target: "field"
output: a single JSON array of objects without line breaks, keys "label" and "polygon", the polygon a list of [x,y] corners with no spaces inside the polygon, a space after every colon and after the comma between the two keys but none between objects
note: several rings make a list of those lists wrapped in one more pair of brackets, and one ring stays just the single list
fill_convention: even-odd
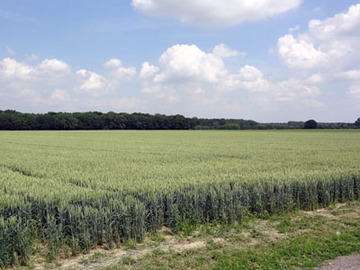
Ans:
[{"label": "field", "polygon": [[360,185],[360,132],[356,131],[300,131],[117,131],[9,132],[0,132],[0,267],[27,264],[34,253],[34,246],[41,246],[52,259],[63,253],[75,254],[86,252],[99,245],[112,248],[130,239],[142,242],[147,232],[154,232],[165,226],[176,232],[194,224],[219,223],[227,225],[241,222],[247,215],[266,216],[299,209],[312,210],[338,202],[359,199]]}]

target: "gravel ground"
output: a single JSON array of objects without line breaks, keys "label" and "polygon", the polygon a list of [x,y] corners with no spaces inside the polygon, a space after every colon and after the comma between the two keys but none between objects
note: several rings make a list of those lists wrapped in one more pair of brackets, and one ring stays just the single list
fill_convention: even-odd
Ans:
[{"label": "gravel ground", "polygon": [[314,270],[360,270],[360,254],[356,255],[354,255],[338,257],[337,259],[329,261],[327,261],[322,265],[324,266],[314,268]]}]

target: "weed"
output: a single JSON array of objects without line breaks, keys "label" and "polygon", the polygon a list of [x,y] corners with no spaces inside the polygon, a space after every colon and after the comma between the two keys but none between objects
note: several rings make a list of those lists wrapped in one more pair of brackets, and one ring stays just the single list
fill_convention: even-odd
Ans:
[{"label": "weed", "polygon": [[137,262],[136,261],[134,258],[128,256],[124,256],[126,257],[123,257],[122,262],[123,264],[128,265],[132,265]]}]

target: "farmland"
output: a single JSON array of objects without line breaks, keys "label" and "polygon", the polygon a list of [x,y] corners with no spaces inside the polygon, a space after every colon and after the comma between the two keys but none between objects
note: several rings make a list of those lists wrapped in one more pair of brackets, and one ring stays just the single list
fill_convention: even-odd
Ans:
[{"label": "farmland", "polygon": [[322,131],[56,131],[33,131],[19,132],[5,131],[0,133],[0,267],[28,263],[35,243],[42,243],[49,257],[55,257],[66,249],[72,254],[86,252],[98,245],[104,245],[112,248],[129,239],[141,241],[147,232],[156,231],[164,225],[177,232],[185,223],[218,222],[228,224],[239,222],[249,213],[259,216],[298,209],[311,210],[337,202],[358,199],[360,190],[360,132],[356,131]]}]

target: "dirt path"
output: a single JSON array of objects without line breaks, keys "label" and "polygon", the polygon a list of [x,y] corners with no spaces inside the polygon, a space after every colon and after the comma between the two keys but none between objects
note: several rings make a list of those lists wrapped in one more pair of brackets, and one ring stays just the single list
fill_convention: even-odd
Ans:
[{"label": "dirt path", "polygon": [[[69,270],[101,269],[106,267],[115,265],[120,263],[125,259],[129,259],[135,260],[153,252],[154,248],[147,247],[142,249],[125,249],[125,248],[108,251],[101,249],[93,250],[88,254],[74,257],[66,260],[62,260],[59,266],[48,266],[39,264],[35,266],[34,270],[42,270],[51,268]],[[168,239],[168,241],[161,244],[157,247],[157,251],[166,252],[172,251],[177,252],[181,252],[185,250],[206,248],[206,242],[203,240],[188,242],[189,241],[176,242],[172,239]]]},{"label": "dirt path", "polygon": [[322,265],[324,266],[314,268],[314,270],[360,270],[360,254],[356,255],[354,255],[338,257],[338,258],[334,260],[327,261]]}]

